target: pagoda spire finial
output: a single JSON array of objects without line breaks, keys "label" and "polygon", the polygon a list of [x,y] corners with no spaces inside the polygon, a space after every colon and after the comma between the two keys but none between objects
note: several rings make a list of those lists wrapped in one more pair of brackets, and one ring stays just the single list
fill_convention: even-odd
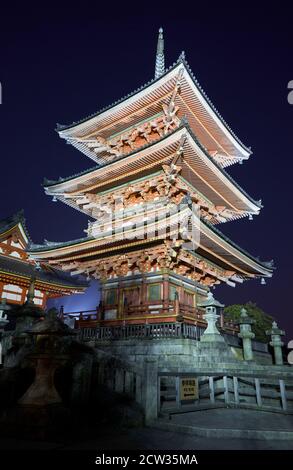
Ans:
[{"label": "pagoda spire finial", "polygon": [[155,77],[156,79],[160,77],[165,71],[164,49],[164,47],[163,28],[161,27],[160,26],[159,32],[157,46],[156,58],[155,69]]}]

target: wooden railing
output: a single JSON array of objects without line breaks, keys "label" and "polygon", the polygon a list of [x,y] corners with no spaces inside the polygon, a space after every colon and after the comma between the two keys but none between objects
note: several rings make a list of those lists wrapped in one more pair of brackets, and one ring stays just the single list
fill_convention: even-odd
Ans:
[{"label": "wooden railing", "polygon": [[[175,301],[170,301],[167,305],[160,301],[154,301],[141,304],[124,306],[123,313],[120,317],[127,319],[136,316],[145,317],[143,316],[154,315],[160,316],[165,315],[179,315],[183,317],[188,317],[195,320],[200,320],[205,323],[203,316],[203,310],[197,308],[186,304],[179,304],[179,308],[176,310]],[[101,309],[98,308],[94,310],[63,312],[61,313],[66,317],[75,317],[76,320],[83,321],[97,320],[100,321],[108,321],[103,318],[103,313]],[[118,306],[112,306],[115,310]],[[111,308],[106,306],[105,310]]]},{"label": "wooden railing", "polygon": [[123,313],[124,317],[138,316],[157,315],[173,315],[175,312],[174,307],[174,303],[170,302],[166,305],[163,304],[162,301],[155,301],[151,302],[147,302],[143,304],[135,305],[130,305],[124,306]]},{"label": "wooden railing", "polygon": [[[78,312],[63,312],[63,317],[74,317],[76,321],[76,327],[80,329],[102,326],[112,328],[116,326],[120,328],[126,326],[133,328],[144,327],[144,324],[154,325],[154,330],[157,326],[161,328],[165,321],[167,325],[181,323],[206,328],[206,322],[203,316],[205,312],[201,309],[185,304],[177,304],[173,301],[169,301],[167,305],[159,301],[154,301],[143,304],[124,306],[123,314],[119,318],[111,319],[104,319],[104,314],[102,310],[98,308],[94,310],[90,310]],[[219,328],[229,333],[234,334],[238,333],[239,327],[230,322],[223,320],[220,323]]]},{"label": "wooden railing", "polygon": [[142,338],[182,338],[199,339],[200,331],[196,325],[190,325],[183,323],[177,323],[142,324],[117,326],[108,326],[88,327],[80,329],[80,338],[82,341],[101,340],[120,340],[133,338],[137,339]]}]

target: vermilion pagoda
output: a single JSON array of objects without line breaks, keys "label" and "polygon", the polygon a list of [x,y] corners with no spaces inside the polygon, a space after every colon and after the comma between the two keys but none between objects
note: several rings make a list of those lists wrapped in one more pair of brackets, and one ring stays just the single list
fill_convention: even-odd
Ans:
[{"label": "vermilion pagoda", "polygon": [[[271,277],[273,268],[271,263],[262,262],[246,252],[222,234],[216,226],[221,223],[259,214],[262,202],[253,200],[229,175],[224,168],[249,158],[251,151],[241,143],[212,104],[194,77],[182,52],[176,63],[166,71],[164,65],[164,44],[162,30],[160,30],[156,60],[155,78],[145,85],[112,105],[85,119],[67,126],[58,126],[58,132],[61,137],[96,162],[96,166],[80,174],[56,181],[45,181],[45,190],[47,194],[90,216],[93,220],[86,229],[87,237],[64,243],[53,243],[31,246],[30,255],[38,261],[45,261],[74,275],[84,273],[89,277],[100,279],[102,284],[102,298],[99,323],[107,325],[181,321],[192,324],[199,324],[203,322],[200,306],[212,286],[222,283],[232,285],[250,279]],[[179,213],[183,220],[191,206],[196,204],[200,214],[200,239],[197,247],[190,235],[191,247],[185,244],[184,229],[176,234],[176,216],[173,209],[184,203],[186,207]],[[148,235],[143,233],[147,225]]]}]

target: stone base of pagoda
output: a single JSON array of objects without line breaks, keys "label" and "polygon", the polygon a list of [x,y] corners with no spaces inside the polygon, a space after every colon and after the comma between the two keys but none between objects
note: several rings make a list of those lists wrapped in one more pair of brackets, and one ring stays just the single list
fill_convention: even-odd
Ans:
[{"label": "stone base of pagoda", "polygon": [[[157,359],[159,368],[166,371],[179,370],[183,371],[187,368],[195,369],[205,367],[210,367],[222,364],[222,366],[234,365],[237,366],[245,363],[241,346],[225,345],[219,346],[215,348],[211,346],[202,348],[199,341],[191,338],[167,338],[146,338],[121,340],[103,339],[88,342],[98,351],[103,351],[110,355],[116,356],[128,362],[143,363],[148,358]],[[254,351],[256,364],[272,364],[272,358],[269,353]]]}]

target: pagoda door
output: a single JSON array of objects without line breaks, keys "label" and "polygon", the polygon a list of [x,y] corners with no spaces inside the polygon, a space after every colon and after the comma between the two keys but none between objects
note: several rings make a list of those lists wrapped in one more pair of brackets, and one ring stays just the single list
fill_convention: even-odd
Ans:
[{"label": "pagoda door", "polygon": [[140,288],[138,287],[132,287],[123,290],[123,302],[124,310],[125,314],[127,312],[131,313],[132,310],[134,306],[138,306],[140,302]]}]

